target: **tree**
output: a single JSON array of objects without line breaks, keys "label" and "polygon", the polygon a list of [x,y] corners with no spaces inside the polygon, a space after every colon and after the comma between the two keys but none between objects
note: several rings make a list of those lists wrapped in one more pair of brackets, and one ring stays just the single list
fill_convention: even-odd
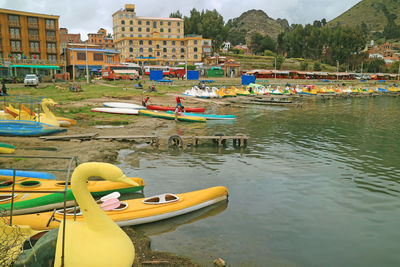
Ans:
[{"label": "tree", "polygon": [[307,70],[308,64],[308,62],[304,61],[303,60],[300,64],[300,70],[304,70],[302,71]]},{"label": "tree", "polygon": [[169,17],[172,18],[181,18],[182,20],[183,16],[178,9],[177,11],[170,14]]},{"label": "tree", "polygon": [[399,61],[395,61],[397,62],[392,63],[390,67],[390,73],[398,73],[399,71],[399,67],[400,63]]},{"label": "tree", "polygon": [[276,48],[275,42],[272,38],[268,36],[269,35],[264,36],[259,33],[254,33],[251,37],[250,43],[250,47],[253,53],[257,54],[261,54],[264,53],[265,50],[268,50],[275,51],[275,46]]},{"label": "tree", "polygon": [[377,73],[386,72],[386,64],[384,60],[382,59],[377,59],[370,61],[367,65],[367,72],[373,73]]},{"label": "tree", "polygon": [[281,56],[277,56],[279,57],[276,57],[276,69],[278,70],[282,68],[282,65],[285,59],[285,58]]},{"label": "tree", "polygon": [[319,62],[315,62],[314,65],[313,70],[316,71],[321,71],[322,69],[321,68],[321,64]]}]

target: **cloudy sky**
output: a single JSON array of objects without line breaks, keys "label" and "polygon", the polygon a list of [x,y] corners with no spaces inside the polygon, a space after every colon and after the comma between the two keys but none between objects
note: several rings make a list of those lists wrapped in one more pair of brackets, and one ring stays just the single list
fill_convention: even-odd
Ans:
[{"label": "cloudy sky", "polygon": [[343,13],[361,0],[245,0],[170,0],[144,0],[134,1],[112,0],[113,1],[100,0],[0,0],[0,8],[57,15],[61,16],[59,21],[60,27],[67,27],[70,33],[81,33],[82,40],[86,40],[88,32],[96,32],[101,27],[106,28],[109,33],[112,29],[112,13],[123,7],[127,3],[132,3],[136,5],[136,12],[137,16],[145,16],[168,17],[170,13],[174,12],[178,10],[185,15],[189,15],[189,11],[193,8],[200,9],[215,9],[224,16],[225,21],[232,18],[240,16],[240,14],[250,9],[260,9],[266,12],[268,16],[275,19],[280,18],[286,18],[290,23],[311,23],[315,20],[320,20],[325,17],[328,21]]}]

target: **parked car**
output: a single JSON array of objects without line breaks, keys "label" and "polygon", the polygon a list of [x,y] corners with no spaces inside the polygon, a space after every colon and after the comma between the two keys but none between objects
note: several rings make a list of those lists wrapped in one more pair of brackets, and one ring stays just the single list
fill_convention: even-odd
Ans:
[{"label": "parked car", "polygon": [[24,85],[25,87],[28,86],[33,86],[37,87],[39,83],[39,79],[37,75],[35,74],[27,74],[25,77],[24,81]]}]

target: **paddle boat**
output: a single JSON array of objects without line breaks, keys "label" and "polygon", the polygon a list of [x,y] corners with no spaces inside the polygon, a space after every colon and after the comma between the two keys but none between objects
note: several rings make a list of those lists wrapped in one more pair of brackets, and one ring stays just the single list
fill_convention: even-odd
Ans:
[{"label": "paddle boat", "polygon": [[[44,211],[63,207],[64,203],[64,195],[59,193],[21,193],[14,194],[13,214],[23,214]],[[115,183],[107,181],[88,181],[87,187],[92,196],[99,197],[115,192],[119,192],[121,194],[131,193],[143,190],[145,183],[141,178],[127,178],[139,185],[134,187],[133,187],[125,183]],[[65,181],[45,180],[32,178],[28,178],[21,181],[21,180],[15,183],[14,188],[17,191],[61,191],[65,189]],[[0,210],[11,210],[11,194],[3,192],[6,191],[11,190],[13,183],[12,181],[4,181],[0,183]],[[66,205],[70,206],[74,205],[74,197],[70,188],[70,185],[67,185],[66,201]]]},{"label": "paddle boat", "polygon": [[118,102],[104,102],[103,105],[104,107],[111,108],[115,108],[130,109],[134,109],[138,110],[142,109],[146,109],[146,107],[139,105],[130,103]]},{"label": "paddle boat", "polygon": [[[228,196],[228,190],[222,186],[218,186],[205,189],[179,194],[174,194],[168,193],[145,198],[131,199],[121,201],[119,206],[109,211],[105,211],[106,215],[120,226],[128,226],[148,223],[163,220],[185,214],[214,204],[226,200]],[[62,219],[64,212],[62,208],[54,213],[50,212],[45,212],[33,214],[19,215],[13,217],[13,222],[17,224],[26,224],[31,226],[35,230],[49,230],[60,226],[60,219]],[[81,212],[82,207],[76,211],[76,221],[82,222],[86,219]],[[67,209],[67,220],[73,220],[74,216],[74,207]],[[56,220],[52,220],[53,216]]]},{"label": "paddle boat", "polygon": [[[145,107],[149,110],[153,110],[166,111],[170,110],[171,111],[175,111],[175,107],[164,106],[148,105]],[[190,112],[194,112],[201,113],[205,112],[205,108],[189,108],[185,107],[185,111]]]},{"label": "paddle boat", "polygon": [[[58,267],[63,266],[86,266],[107,267],[111,266],[130,267],[133,265],[135,254],[135,249],[131,240],[123,230],[111,220],[97,204],[93,198],[89,193],[87,186],[88,177],[97,176],[113,182],[121,182],[136,187],[138,184],[127,178],[119,168],[113,165],[105,163],[88,162],[80,165],[74,170],[71,179],[72,191],[83,212],[82,221],[66,220],[65,225],[61,224],[57,240],[54,266]],[[61,258],[64,250],[64,258]]]},{"label": "paddle boat", "polygon": [[202,117],[192,116],[178,115],[180,114],[161,112],[157,111],[145,110],[139,110],[139,114],[153,117],[166,119],[173,120],[177,119],[176,120],[184,122],[202,122],[202,123],[206,122],[206,119]]},{"label": "paddle boat", "polygon": [[14,153],[15,149],[15,146],[8,144],[4,143],[0,143],[0,154],[9,154]]},{"label": "paddle boat", "polygon": [[51,125],[39,122],[34,121],[18,120],[0,120],[0,136],[36,136],[49,135],[57,133],[66,131],[66,129]]},{"label": "paddle boat", "polygon": [[105,107],[103,108],[92,108],[91,111],[94,112],[106,113],[113,114],[130,115],[137,115],[139,114],[139,110],[138,109],[126,108],[113,108]]},{"label": "paddle boat", "polygon": [[[16,180],[19,180],[28,178],[47,179],[52,180],[56,180],[56,176],[51,173],[42,172],[30,171],[15,170],[15,174]],[[0,169],[0,181],[7,180],[12,180],[14,175],[14,170],[12,169]]]},{"label": "paddle boat", "polygon": [[[204,119],[209,120],[234,120],[237,118],[233,115],[222,115],[210,114],[206,114],[190,113],[184,112],[180,114],[182,114],[186,116],[190,116],[206,118]],[[172,111],[167,111],[168,114],[174,114],[174,112]]]}]

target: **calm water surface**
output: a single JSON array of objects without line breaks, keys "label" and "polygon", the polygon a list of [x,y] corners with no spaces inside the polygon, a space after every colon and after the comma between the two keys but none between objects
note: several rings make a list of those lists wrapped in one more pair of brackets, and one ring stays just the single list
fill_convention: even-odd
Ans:
[{"label": "calm water surface", "polygon": [[238,109],[224,108],[216,111],[222,114],[235,114],[238,118],[235,124],[208,124],[204,126],[179,124],[176,130],[181,133],[213,134],[220,131],[228,135],[244,132],[251,136],[247,149],[234,149],[230,143],[227,148],[219,149],[211,146],[201,146],[195,149],[188,148],[183,152],[142,147],[120,151],[120,165],[127,174],[144,178],[147,185],[145,196],[166,192],[180,193],[218,185],[225,185],[230,191],[229,202],[196,213],[160,223],[137,227],[151,235],[153,249],[186,255],[205,265],[211,265],[213,259],[221,257],[233,266],[400,266],[400,140],[400,98],[380,97],[375,98],[321,101],[312,101],[300,110],[279,107]]}]

